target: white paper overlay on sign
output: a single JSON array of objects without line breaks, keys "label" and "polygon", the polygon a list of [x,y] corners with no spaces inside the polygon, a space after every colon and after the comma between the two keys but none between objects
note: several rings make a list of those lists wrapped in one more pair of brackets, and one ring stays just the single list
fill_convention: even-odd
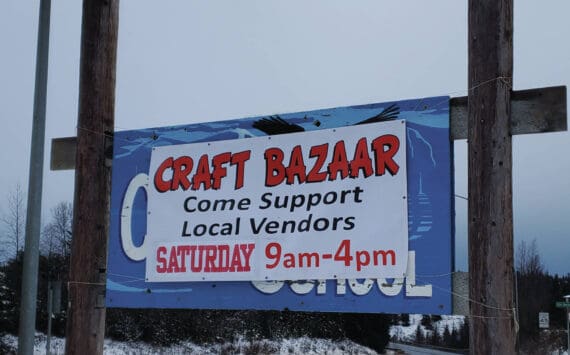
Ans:
[{"label": "white paper overlay on sign", "polygon": [[406,134],[405,121],[400,120],[349,127],[244,139],[167,146],[153,148],[149,173],[146,272],[147,282],[281,280],[353,278],[384,278],[403,277],[406,270],[408,250],[408,228],[406,170]]}]

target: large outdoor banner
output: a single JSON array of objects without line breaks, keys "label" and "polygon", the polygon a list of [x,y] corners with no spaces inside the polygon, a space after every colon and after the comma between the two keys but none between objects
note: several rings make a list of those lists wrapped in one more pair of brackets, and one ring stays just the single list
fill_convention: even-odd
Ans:
[{"label": "large outdoor banner", "polygon": [[403,101],[182,126],[119,132],[115,133],[107,288],[107,307],[246,309],[286,309],[290,310],[445,314],[451,312],[451,274],[453,263],[451,161],[448,98],[436,98]]}]

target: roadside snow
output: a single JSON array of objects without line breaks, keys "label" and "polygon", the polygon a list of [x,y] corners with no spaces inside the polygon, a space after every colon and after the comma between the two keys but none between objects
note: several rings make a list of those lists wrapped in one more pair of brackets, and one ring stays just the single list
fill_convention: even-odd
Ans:
[{"label": "roadside snow", "polygon": [[[222,353],[239,354],[310,354],[314,355],[321,354],[347,354],[378,355],[375,351],[347,340],[339,341],[333,341],[326,339],[318,339],[303,337],[292,339],[284,339],[280,341],[263,340],[257,341],[250,341],[239,338],[230,343],[198,345],[191,342],[182,342],[178,344],[166,347],[160,347],[141,342],[123,342],[105,339],[104,348],[104,354],[112,355],[143,354],[197,354],[213,355]],[[51,354],[64,354],[65,338],[51,337]],[[36,333],[34,354],[46,354],[46,338],[44,334]],[[6,344],[15,349],[17,345],[17,337],[10,335],[5,335],[0,339]]]}]

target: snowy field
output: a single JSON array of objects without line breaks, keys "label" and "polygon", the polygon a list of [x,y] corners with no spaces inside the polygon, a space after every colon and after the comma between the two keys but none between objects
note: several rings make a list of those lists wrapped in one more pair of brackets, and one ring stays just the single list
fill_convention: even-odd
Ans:
[{"label": "snowy field", "polygon": [[[410,326],[394,325],[390,327],[390,338],[396,341],[409,342],[415,342],[415,336],[418,325],[419,325],[423,332],[424,336],[429,335],[432,331],[425,328],[421,323],[422,315],[420,314],[410,314],[409,317]],[[446,326],[447,326],[451,332],[454,329],[458,330],[464,324],[464,316],[452,315],[451,316],[441,315],[442,320],[433,323],[433,331],[437,331],[440,336],[444,333]]]},{"label": "snowy field", "polygon": [[[333,341],[324,339],[304,338],[284,339],[280,341],[273,341],[265,340],[252,342],[242,339],[238,339],[231,343],[201,345],[197,345],[190,342],[184,342],[168,347],[157,347],[141,342],[122,342],[105,339],[104,354],[114,355],[135,354],[201,354],[282,354],[347,354],[378,355],[375,351],[347,340],[341,341]],[[36,337],[34,354],[46,354],[46,335],[37,333]],[[51,354],[64,354],[64,338],[51,338]],[[17,348],[17,338],[11,335],[3,336],[3,341],[13,348]]]}]

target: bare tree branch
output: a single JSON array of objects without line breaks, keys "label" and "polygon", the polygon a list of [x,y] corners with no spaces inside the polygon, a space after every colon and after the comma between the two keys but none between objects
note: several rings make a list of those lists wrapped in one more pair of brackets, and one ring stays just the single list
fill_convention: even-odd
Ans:
[{"label": "bare tree branch", "polygon": [[17,184],[14,189],[8,193],[6,199],[8,208],[6,212],[0,215],[0,221],[4,228],[4,233],[5,237],[8,241],[8,249],[14,253],[14,257],[17,257],[18,252],[23,249],[25,230],[25,195],[19,183]]},{"label": "bare tree branch", "polygon": [[529,243],[523,240],[519,243],[516,252],[516,269],[522,276],[537,275],[545,273],[544,266],[541,261],[537,246],[536,239],[534,239]]},{"label": "bare tree branch", "polygon": [[72,203],[68,202],[59,202],[51,211],[51,221],[44,227],[42,239],[42,251],[48,253],[48,255],[57,254],[63,256],[69,256],[71,245],[71,233],[73,213]]}]

